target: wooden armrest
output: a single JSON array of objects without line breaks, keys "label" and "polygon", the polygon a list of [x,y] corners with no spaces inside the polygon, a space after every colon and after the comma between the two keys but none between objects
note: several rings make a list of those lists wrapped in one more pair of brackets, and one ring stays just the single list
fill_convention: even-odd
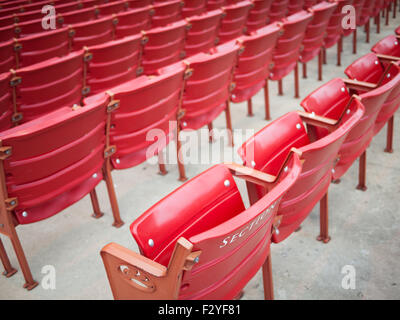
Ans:
[{"label": "wooden armrest", "polygon": [[368,91],[376,88],[377,86],[376,84],[367,82],[349,79],[342,79],[346,85],[349,89],[359,90]]},{"label": "wooden armrest", "polygon": [[276,179],[276,177],[272,175],[267,174],[253,168],[247,167],[234,163],[224,163],[225,166],[229,169],[232,174],[240,178],[242,178],[253,183],[264,186],[269,185],[275,183]]},{"label": "wooden armrest", "polygon": [[400,61],[400,57],[393,56],[389,55],[381,54],[377,54],[375,55],[379,58],[378,59],[391,62],[392,61]]},{"label": "wooden armrest", "polygon": [[317,115],[314,113],[309,113],[304,111],[298,110],[297,112],[303,121],[310,125],[311,125],[324,128],[332,128],[336,126],[338,122],[338,120],[336,120],[329,118]]}]

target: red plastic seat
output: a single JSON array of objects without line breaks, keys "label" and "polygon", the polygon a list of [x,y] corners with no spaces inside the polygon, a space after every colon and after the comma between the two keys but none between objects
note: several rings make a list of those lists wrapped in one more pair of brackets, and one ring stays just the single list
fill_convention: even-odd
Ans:
[{"label": "red plastic seat", "polygon": [[96,10],[93,8],[84,8],[86,9],[75,10],[77,11],[72,11],[64,13],[57,13],[57,23],[59,27],[65,27],[72,24],[80,23],[84,23],[90,21],[96,20],[97,19]]},{"label": "red plastic seat", "polygon": [[[194,178],[154,205],[131,224],[131,232],[139,247],[140,255],[116,244],[112,243],[103,248],[101,253],[113,294],[115,299],[232,299],[238,296],[242,289],[263,265],[265,298],[273,298],[271,265],[269,257],[271,233],[280,199],[297,178],[301,166],[298,158],[295,154],[289,162],[288,169],[274,185],[267,183],[271,190],[268,194],[246,209],[234,179],[233,174],[255,183],[263,184],[262,174],[247,170],[247,175],[241,175],[243,167],[236,165],[216,165]],[[162,214],[167,210],[169,215]]]},{"label": "red plastic seat", "polygon": [[55,57],[60,57],[65,56],[70,52],[72,39],[71,39],[68,28],[63,28],[40,34],[29,36],[16,40],[15,43],[16,48],[19,48],[17,52],[18,56],[18,68],[32,65],[49,59]]},{"label": "red plastic seat", "polygon": [[226,15],[223,18],[220,27],[218,36],[219,40],[219,44],[227,42],[237,38],[246,32],[246,27],[247,17],[253,5],[252,2],[245,0],[228,6],[224,6],[223,10]]},{"label": "red plastic seat", "polygon": [[[385,66],[384,64],[380,62],[378,56],[372,53],[370,53],[353,62],[345,71],[345,73],[350,79],[372,83],[377,86],[379,86],[393,80],[397,75],[399,71],[398,66],[391,64]],[[388,122],[387,133],[387,142],[385,151],[390,153],[393,152],[393,132],[394,116],[400,105],[400,86],[395,86],[386,100],[376,120],[374,132],[375,136]]]},{"label": "red plastic seat", "polygon": [[17,68],[16,67],[16,60],[15,53],[14,49],[15,45],[14,41],[10,40],[11,41],[7,41],[0,44],[0,74],[6,72],[7,72],[11,69]]},{"label": "red plastic seat", "polygon": [[119,1],[108,3],[103,4],[95,7],[98,17],[104,17],[126,11],[129,7],[129,3],[128,2],[123,0],[124,1]]},{"label": "red plastic seat", "polygon": [[[311,114],[300,112],[290,112],[274,121],[258,132],[246,142],[242,146],[238,151],[245,165],[266,173],[275,175],[286,166],[285,161],[291,151],[297,152],[303,161],[302,172],[296,182],[283,198],[278,211],[278,217],[282,216],[278,231],[273,234],[272,241],[278,243],[285,239],[297,229],[306,218],[317,203],[321,200],[320,222],[321,220],[320,239],[326,243],[330,240],[327,221],[328,217],[327,194],[332,177],[332,172],[340,148],[351,130],[363,116],[364,108],[358,100],[354,100],[347,108],[348,112],[338,121],[330,119],[319,119]],[[258,187],[250,191],[249,196],[251,204],[264,195],[265,191]],[[327,129],[330,133],[322,138],[318,139],[312,134],[317,127]],[[307,124],[308,130],[304,126],[303,121]]]},{"label": "red plastic seat", "polygon": [[272,4],[270,8],[269,19],[270,17],[270,22],[280,21],[282,19],[287,16],[289,4],[289,0],[273,0]]},{"label": "red plastic seat", "polygon": [[142,36],[139,34],[131,36],[122,39],[108,42],[103,44],[86,48],[86,53],[90,53],[91,57],[88,66],[87,83],[90,88],[90,93],[95,94],[133,79],[142,73],[143,69],[140,65],[141,52],[142,48],[141,43]]},{"label": "red plastic seat", "polygon": [[12,121],[11,119],[13,110],[12,109],[12,93],[10,89],[9,90],[10,83],[12,76],[10,72],[6,72],[4,73],[0,73],[0,132],[12,127]]},{"label": "red plastic seat", "polygon": [[187,34],[185,44],[185,48],[186,56],[190,56],[196,54],[200,52],[205,52],[215,46],[218,41],[218,35],[219,29],[223,15],[223,10],[214,10],[200,15],[187,18],[190,28]]},{"label": "red plastic seat", "polygon": [[113,40],[115,37],[115,31],[118,19],[114,17],[108,17],[104,18],[101,18],[97,20],[82,23],[74,24],[69,27],[73,35],[72,50],[75,51],[82,49],[85,46],[91,46],[101,44]]},{"label": "red plastic seat", "polygon": [[222,7],[226,5],[226,0],[207,0],[206,7],[207,11],[213,11],[211,10],[221,9]]},{"label": "red plastic seat", "polygon": [[182,19],[182,14],[183,2],[180,0],[175,0],[171,1],[167,1],[160,3],[156,3],[153,7],[154,11],[154,15],[152,16],[151,25],[152,28],[164,26],[180,20]]},{"label": "red plastic seat", "polygon": [[116,38],[119,39],[127,36],[131,36],[141,32],[142,30],[146,30],[150,28],[152,10],[150,6],[137,9],[119,13],[116,16],[118,20],[118,23],[116,27]]},{"label": "red plastic seat", "polygon": [[13,24],[16,23],[16,18],[12,15],[8,16],[2,17],[0,19],[0,28],[8,27]]},{"label": "red plastic seat", "polygon": [[[362,94],[356,99],[360,99],[365,108],[365,113],[363,117],[355,127],[351,131],[347,137],[339,152],[339,160],[334,168],[333,179],[337,181],[346,173],[356,159],[360,157],[359,178],[359,183],[357,188],[361,190],[366,190],[366,179],[365,175],[366,167],[366,149],[369,145],[373,137],[374,133],[375,124],[377,117],[394,86],[400,79],[400,73],[393,80],[383,85],[368,92]],[[330,81],[316,90],[300,103],[307,112],[313,112],[318,115],[325,116],[333,119],[337,119],[346,107],[350,100],[352,99],[348,90],[349,89],[359,88],[362,84],[354,81],[339,79],[337,78]],[[316,132],[318,137],[322,136],[327,133],[321,130]]]},{"label": "red plastic seat", "polygon": [[254,31],[267,25],[269,21],[269,16],[270,8],[272,4],[273,0],[254,0],[253,2],[254,6],[250,11],[248,17],[246,27],[247,27],[247,31],[250,32]]},{"label": "red plastic seat", "polygon": [[287,15],[291,15],[300,11],[303,10],[304,4],[304,0],[289,0],[288,6],[288,10]]},{"label": "red plastic seat", "polygon": [[15,31],[16,27],[16,23],[15,25],[11,25],[6,27],[1,27],[0,30],[0,43],[3,43],[11,40],[15,37],[16,39],[18,36],[18,35]]},{"label": "red plastic seat", "polygon": [[145,74],[152,74],[156,72],[156,70],[160,68],[178,61],[185,56],[184,51],[185,39],[187,32],[187,23],[185,20],[181,20],[165,27],[153,28],[143,33],[144,37],[144,43],[142,62]]},{"label": "red plastic seat", "polygon": [[65,106],[72,106],[80,103],[83,94],[84,78],[84,56],[82,50],[60,58],[53,58],[37,64],[14,71],[14,76],[13,84],[10,84],[10,90],[15,90],[16,98],[16,104],[14,107],[14,122],[19,123],[29,121]]},{"label": "red plastic seat", "polygon": [[377,54],[381,54],[390,56],[399,57],[400,57],[400,50],[399,37],[395,35],[390,35],[386,37],[377,42],[371,49],[371,51]]},{"label": "red plastic seat", "polygon": [[[91,195],[95,218],[102,217],[97,199],[95,188],[103,179],[103,171],[105,152],[107,145],[105,136],[106,128],[106,118],[107,99],[96,104],[88,105],[83,108],[62,108],[38,119],[10,129],[0,133],[0,138],[2,142],[1,153],[1,172],[2,188],[1,193],[2,203],[11,203],[8,207],[3,206],[0,215],[0,222],[4,227],[1,233],[9,237],[13,245],[26,281],[25,288],[32,289],[38,284],[33,279],[20,242],[15,229],[18,224],[30,224],[50,217],[58,213],[87,195]],[[104,174],[108,189],[114,192],[112,181]],[[116,220],[122,225],[118,212],[114,212]],[[15,271],[9,265],[6,269],[6,273]],[[3,263],[9,259],[4,259],[4,250],[0,256]]]},{"label": "red plastic seat", "polygon": [[301,11],[282,20],[283,26],[283,33],[279,38],[273,54],[273,67],[270,73],[269,79],[276,81],[277,80],[279,84],[279,95],[283,94],[282,83],[282,79],[294,70],[295,72],[295,97],[299,97],[298,68],[298,62],[302,44],[308,24],[312,19],[313,15],[305,11]]},{"label": "red plastic seat", "polygon": [[343,28],[343,19],[345,15],[343,11],[344,6],[352,5],[353,0],[337,0],[337,5],[336,9],[331,16],[329,20],[328,26],[326,30],[326,36],[324,40],[324,57],[325,55],[324,61],[326,64],[326,49],[330,48],[337,44],[337,65],[340,66],[341,64],[341,54],[343,45],[342,41],[344,29]]},{"label": "red plastic seat", "polygon": [[192,0],[188,1],[184,1],[184,5],[182,11],[182,17],[185,18],[193,16],[202,14],[206,12],[207,12],[206,5],[207,0]]},{"label": "red plastic seat", "polygon": [[312,60],[318,55],[318,67],[319,65],[318,74],[318,80],[322,80],[322,64],[323,60],[322,53],[322,47],[324,40],[326,30],[328,26],[329,20],[337,6],[338,5],[334,2],[331,3],[323,2],[310,7],[309,10],[313,15],[313,18],[309,24],[308,24],[303,42],[303,48],[301,52],[300,61],[303,65],[303,77],[306,78],[307,74],[306,63]]},{"label": "red plastic seat", "polygon": [[151,0],[127,0],[130,9],[139,9],[152,5],[153,1]]},{"label": "red plastic seat", "polygon": [[[110,156],[113,169],[126,169],[137,165],[156,155],[162,156],[162,152],[169,142],[175,138],[178,109],[183,85],[185,67],[176,64],[174,68],[159,69],[153,76],[142,76],[110,89],[106,92],[85,99],[83,104],[90,104],[102,99],[106,95],[111,95],[113,100],[119,101],[119,108],[111,114],[110,144],[116,146],[116,152]],[[163,139],[146,138],[154,131],[161,131],[164,135]],[[160,161],[160,173],[166,173],[164,163]]]},{"label": "red plastic seat", "polygon": [[266,95],[265,108],[266,113],[265,118],[270,120],[268,94],[268,79],[272,61],[272,54],[281,30],[279,23],[273,23],[251,33],[249,36],[243,36],[238,40],[244,48],[243,53],[239,56],[239,60],[234,75],[234,79],[235,87],[231,95],[231,101],[237,103],[239,102],[248,101],[248,115],[252,117],[252,103],[251,99],[258,91],[264,87],[264,94]]}]

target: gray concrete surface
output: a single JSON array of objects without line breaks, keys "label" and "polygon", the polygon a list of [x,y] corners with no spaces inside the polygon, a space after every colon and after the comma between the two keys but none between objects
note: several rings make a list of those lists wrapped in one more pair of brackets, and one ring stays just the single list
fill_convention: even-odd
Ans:
[{"label": "gray concrete surface", "polygon": [[[280,244],[271,246],[276,299],[400,299],[400,202],[400,121],[396,118],[395,129],[395,152],[391,154],[384,153],[386,129],[376,136],[368,150],[367,165],[367,176],[368,190],[364,192],[356,190],[358,166],[356,162],[339,185],[332,185],[330,189],[330,229],[332,240],[328,245],[315,241],[319,228],[318,205],[303,224],[302,229]],[[12,263],[20,271],[11,278],[0,277],[0,299],[112,299],[111,293],[99,252],[104,245],[112,241],[137,251],[137,246],[129,231],[129,224],[154,203],[179,186],[177,166],[168,164],[169,175],[157,176],[158,166],[145,163],[134,168],[113,173],[122,217],[126,223],[120,230],[111,227],[112,219],[104,182],[97,189],[101,207],[106,216],[98,220],[91,218],[91,206],[89,196],[49,220],[30,225],[22,226],[17,228],[35,279],[41,282],[44,276],[41,272],[44,265],[53,265],[56,271],[56,290],[46,290],[40,285],[30,293],[22,288],[23,277],[8,239],[3,238]],[[342,66],[336,66],[336,47],[328,50],[328,65],[324,66],[324,81],[337,77],[342,77],[344,68],[355,59],[368,52],[374,43],[385,36],[391,34],[396,26],[400,24],[400,14],[396,20],[391,19],[389,27],[382,24],[382,31],[378,36],[373,26],[370,45],[364,42],[365,34],[359,28],[358,55],[351,54],[351,37],[345,39]],[[264,125],[263,93],[259,92],[254,99],[255,117],[246,117],[246,104],[232,105],[233,128],[260,130]],[[293,74],[284,80],[284,96],[277,97],[277,83],[270,82],[271,107],[273,120],[292,109],[299,109],[300,99],[293,99]],[[309,78],[300,82],[302,98],[323,83],[317,81],[317,59],[308,65]],[[247,285],[243,299],[263,299],[263,293],[260,271]],[[344,290],[341,285],[344,276],[341,272],[344,265],[353,265],[356,271],[356,289]],[[199,165],[187,165],[187,174],[191,178],[213,164]],[[222,114],[214,123],[215,128],[225,128],[225,118]],[[231,154],[237,150],[238,144],[233,148],[225,147],[224,154]],[[199,150],[203,152],[210,146],[204,142]],[[218,145],[214,144],[210,148],[215,151]],[[244,186],[240,184],[241,192]]]}]

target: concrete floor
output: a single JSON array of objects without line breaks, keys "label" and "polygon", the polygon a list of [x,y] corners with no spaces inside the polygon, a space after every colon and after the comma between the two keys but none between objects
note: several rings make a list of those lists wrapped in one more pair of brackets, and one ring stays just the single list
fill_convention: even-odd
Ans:
[{"label": "concrete floor", "polygon": [[[364,192],[356,190],[358,167],[356,162],[339,185],[332,184],[330,190],[330,231],[333,240],[326,245],[315,240],[319,230],[319,210],[318,205],[303,224],[302,229],[280,244],[272,246],[273,273],[276,299],[400,299],[400,289],[400,209],[400,124],[397,118],[395,126],[395,152],[391,154],[384,153],[386,129],[376,136],[368,150],[367,163],[367,178],[368,190]],[[158,166],[145,163],[134,168],[113,173],[121,214],[126,224],[120,229],[113,228],[110,208],[104,183],[97,188],[100,203],[105,216],[97,221],[91,218],[91,204],[88,196],[58,215],[38,223],[17,228],[35,279],[41,283],[44,276],[41,272],[44,265],[53,265],[56,271],[56,290],[46,290],[40,285],[30,292],[22,288],[23,277],[8,239],[3,239],[13,265],[20,271],[11,278],[0,277],[0,299],[113,299],[99,253],[103,246],[110,242],[115,242],[137,251],[137,247],[129,231],[129,224],[153,204],[182,184],[177,180],[178,172],[176,165],[168,165],[169,175],[157,176]],[[366,44],[364,34],[359,28],[358,55],[351,54],[351,37],[344,40],[344,50],[341,68],[336,65],[336,47],[328,50],[328,63],[324,68],[324,81],[344,76],[343,71],[352,61],[368,52],[374,43],[385,36],[393,33],[394,28],[400,24],[400,13],[396,20],[391,19],[389,27],[382,24],[381,34],[377,35],[373,27],[370,44]],[[232,105],[232,119],[234,128],[259,130],[268,123],[264,120],[263,93],[259,92],[253,99],[254,117],[246,117],[246,104]],[[284,79],[284,96],[277,96],[277,83],[270,82],[271,110],[273,119],[299,107],[300,99],[293,99],[293,74]],[[308,65],[308,79],[301,79],[301,99],[323,83],[317,81],[317,58]],[[247,285],[243,299],[263,299],[263,292],[260,271]],[[354,266],[356,273],[356,289],[343,289],[341,285],[344,276],[341,272],[345,265]],[[214,163],[198,165],[187,165],[187,176],[193,177]],[[229,155],[235,154],[239,144],[238,140],[234,149],[225,146],[223,160],[229,160]],[[225,118],[222,114],[214,123],[214,128],[225,128]],[[210,146],[206,142],[201,145],[200,152],[205,152]],[[214,144],[210,148],[215,151],[218,145]],[[244,186],[241,182],[240,189],[244,192]]]}]

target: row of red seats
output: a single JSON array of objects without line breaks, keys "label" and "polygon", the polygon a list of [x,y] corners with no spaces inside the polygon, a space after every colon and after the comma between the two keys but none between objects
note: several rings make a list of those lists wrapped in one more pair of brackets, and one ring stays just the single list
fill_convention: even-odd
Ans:
[{"label": "row of red seats", "polygon": [[[245,89],[264,82],[265,76],[254,78],[248,75],[268,74],[270,54],[280,31],[279,24],[273,24],[259,30],[253,37],[242,37],[239,41],[229,42],[212,49],[208,54],[202,53],[158,70],[155,76],[143,76],[84,100],[84,107],[69,106],[1,133],[4,167],[4,185],[8,187],[4,194],[7,212],[12,212],[15,216],[13,228],[9,223],[11,215],[0,216],[3,233],[11,238],[21,264],[29,289],[35,285],[14,229],[15,225],[35,222],[50,217],[84,196],[90,193],[96,217],[101,216],[94,188],[102,178],[106,180],[115,219],[115,226],[123,224],[120,218],[111,176],[111,170],[128,168],[147,160],[146,150],[152,149],[152,155],[160,155],[162,150],[182,129],[189,128],[197,129],[209,123],[222,112],[226,112],[227,126],[231,130],[229,106],[229,98],[232,91],[241,87],[233,85],[234,67],[245,75],[241,80],[248,78]],[[155,127],[163,131],[165,139],[146,142],[146,133]],[[59,90],[39,85],[43,92],[54,91],[56,97],[63,97]],[[27,82],[28,86],[35,87],[40,77]],[[185,179],[183,164],[179,160],[181,179]],[[257,67],[257,72],[249,72],[249,62]],[[7,260],[0,247],[4,265],[8,265]],[[286,31],[282,36],[294,38],[290,32]],[[30,98],[36,101],[40,95],[31,94]],[[68,130],[75,131],[77,135],[67,136]],[[70,73],[66,78],[70,79],[80,74]],[[307,17],[307,13],[298,13],[296,17]],[[33,177],[29,174],[31,166],[35,168]],[[169,127],[169,120],[175,120],[175,125]],[[160,170],[165,173],[165,166],[161,163]],[[16,99],[17,95],[13,92],[11,99]],[[48,74],[57,73],[49,69]],[[247,52],[253,59],[246,58]],[[265,58],[259,53],[266,53]],[[11,275],[12,270],[6,267]],[[178,160],[180,150],[178,145]]]},{"label": "row of red seats", "polygon": [[[270,246],[271,242],[280,243],[297,230],[316,204],[320,201],[320,234],[317,239],[326,243],[330,240],[328,229],[328,191],[331,181],[338,181],[356,160],[360,157],[360,177],[358,189],[365,190],[366,149],[375,135],[400,106],[400,62],[392,63],[386,66],[372,52],[356,61],[345,70],[350,77],[364,78],[370,82],[354,80],[333,79],[310,94],[301,104],[305,111],[290,112],[269,124],[246,142],[238,151],[244,162],[244,166],[233,164],[217,165],[195,177],[154,205],[131,224],[130,230],[139,247],[140,255],[113,242],[101,249],[101,253],[114,299],[233,299],[238,297],[245,286],[262,266],[265,299],[274,298]],[[234,176],[245,179],[250,205],[247,209],[234,180]]]}]

